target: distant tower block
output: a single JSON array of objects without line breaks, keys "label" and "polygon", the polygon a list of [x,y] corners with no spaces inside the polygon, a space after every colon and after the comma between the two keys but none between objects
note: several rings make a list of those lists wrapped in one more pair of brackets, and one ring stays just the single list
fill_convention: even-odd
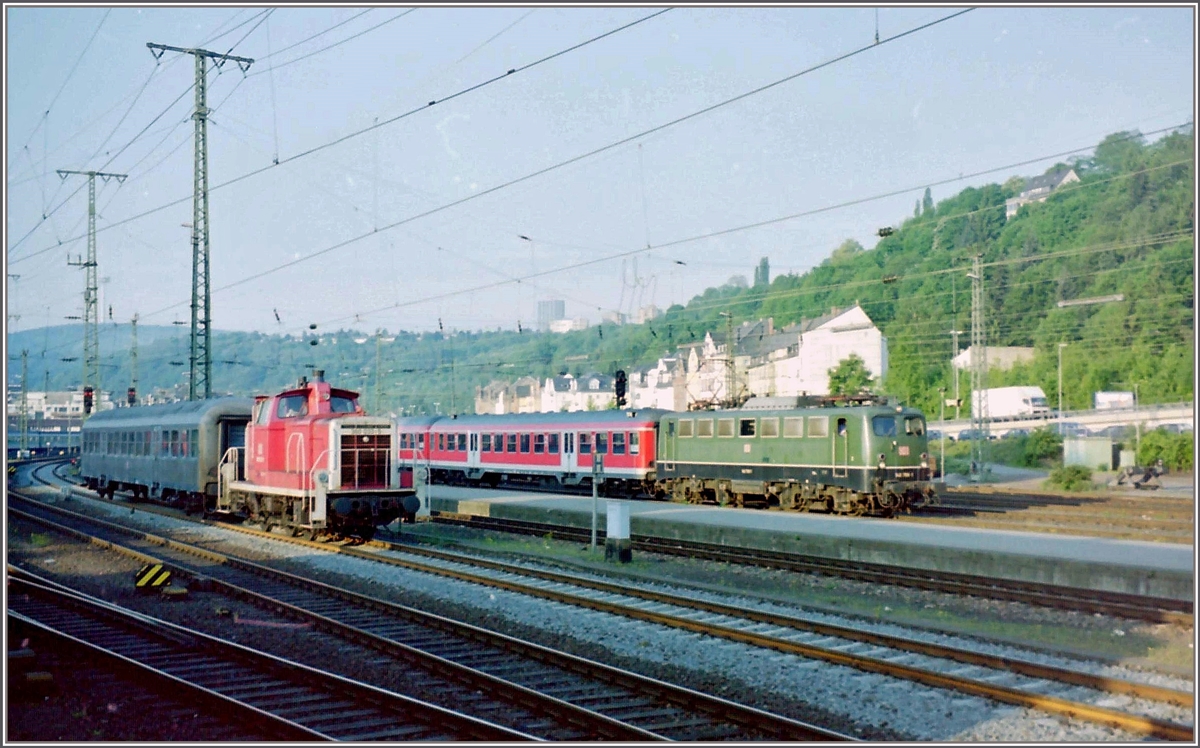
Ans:
[{"label": "distant tower block", "polygon": [[551,323],[555,321],[565,319],[565,302],[562,300],[542,300],[538,302],[538,329],[543,332],[551,330]]}]

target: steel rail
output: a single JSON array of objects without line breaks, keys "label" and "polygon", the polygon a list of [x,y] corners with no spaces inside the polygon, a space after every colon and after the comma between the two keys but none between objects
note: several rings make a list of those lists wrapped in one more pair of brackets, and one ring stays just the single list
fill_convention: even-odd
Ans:
[{"label": "steel rail", "polygon": [[[737,548],[709,543],[631,534],[632,548],[642,551],[685,556],[729,563],[835,576],[866,582],[902,586],[955,594],[1007,600],[1035,605],[1187,626],[1193,625],[1193,606],[1192,602],[1098,590],[1091,590],[956,573],[902,567],[748,548]],[[432,521],[535,535],[552,534],[573,540],[586,538],[581,528],[498,518],[440,513]]]},{"label": "steel rail", "polygon": [[[63,652],[76,675],[87,658],[95,658],[97,664],[90,669],[95,672],[106,672],[136,683],[140,693],[151,695],[155,700],[155,713],[162,714],[186,708],[188,718],[201,717],[212,721],[212,728],[200,728],[199,740],[215,740],[205,736],[215,731],[219,724],[225,733],[237,729],[235,740],[313,741],[329,739],[288,720],[260,711],[255,708],[192,683],[169,676],[160,671],[59,630],[12,610],[7,610],[8,635],[32,639],[40,655],[44,644],[49,651]],[[22,575],[22,570],[10,566],[7,571],[11,578]],[[112,701],[114,694],[107,689],[103,697]],[[10,729],[12,729],[12,715],[10,711]]]},{"label": "steel rail", "polygon": [[234,702],[254,711],[260,720],[273,720],[304,740],[421,739],[494,740],[504,741],[533,740],[530,736],[405,696],[317,670],[161,620],[130,611],[37,577],[29,572],[19,572],[9,576],[8,610],[162,673],[164,677],[210,691],[213,697]]},{"label": "steel rail", "polygon": [[[357,607],[378,611],[392,619],[405,618],[419,621],[423,627],[440,629],[470,641],[501,648],[514,654],[541,661],[561,670],[616,684],[629,693],[648,694],[693,711],[699,709],[750,732],[788,740],[848,740],[848,736],[588,660],[379,599],[341,589],[255,563],[144,532],[34,501],[39,508],[182,552],[228,567],[242,570],[349,603]],[[296,604],[217,579],[212,572],[197,572],[175,561],[172,567],[199,576],[232,594],[305,620],[314,620],[319,627],[406,659],[426,658],[425,666],[445,675],[458,675],[472,687],[497,693],[520,705],[539,704],[537,711],[585,728],[584,739],[599,736],[610,740],[663,740],[660,735],[504,680],[337,620],[337,616],[354,618],[355,613],[341,608],[322,616]],[[91,538],[86,533],[10,507],[10,514],[42,523],[54,529],[83,538]],[[146,560],[151,557],[104,540],[90,541]]]}]

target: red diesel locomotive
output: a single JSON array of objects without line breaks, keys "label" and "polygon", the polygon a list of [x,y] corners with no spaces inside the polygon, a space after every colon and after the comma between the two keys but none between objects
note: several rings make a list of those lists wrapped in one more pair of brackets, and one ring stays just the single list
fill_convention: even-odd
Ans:
[{"label": "red diesel locomotive", "polygon": [[648,409],[638,410],[397,418],[396,423],[399,461],[404,484],[410,485],[413,466],[428,466],[431,483],[496,486],[501,482],[548,488],[590,485],[594,454],[603,454],[605,494],[633,496],[643,493],[654,495],[654,462],[657,421],[667,411]]},{"label": "red diesel locomotive", "polygon": [[365,416],[356,392],[331,387],[316,369],[312,383],[302,377],[296,387],[272,396],[257,396],[245,435],[245,448],[229,447],[221,461],[217,510],[246,516],[267,526],[281,526],[296,535],[307,532],[313,538],[324,533],[371,538],[376,526],[389,524],[402,514],[411,520],[419,505],[412,488],[401,487],[395,457],[395,432],[390,418]]}]

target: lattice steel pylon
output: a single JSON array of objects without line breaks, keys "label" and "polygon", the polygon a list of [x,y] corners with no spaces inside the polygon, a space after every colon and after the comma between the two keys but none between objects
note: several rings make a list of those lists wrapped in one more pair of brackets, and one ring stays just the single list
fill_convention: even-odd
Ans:
[{"label": "lattice steel pylon", "polygon": [[[69,265],[85,267],[86,273],[86,282],[84,296],[84,339],[82,387],[94,386],[96,402],[100,403],[101,395],[98,335],[98,296],[95,218],[95,179],[98,175],[105,182],[114,178],[121,183],[128,175],[93,171],[56,170],[60,178],[64,179],[70,175],[88,176],[89,203],[88,216],[88,249],[86,262],[81,259],[75,262],[68,261]],[[82,417],[85,421],[89,414],[85,412]]]},{"label": "lattice steel pylon", "polygon": [[192,280],[189,400],[195,400],[199,391],[202,398],[210,398],[212,365],[211,348],[211,306],[208,183],[208,170],[206,84],[207,60],[212,59],[218,69],[227,61],[235,61],[243,74],[255,60],[194,48],[182,48],[152,43],[146,45],[158,60],[167,50],[195,56],[195,110],[192,116],[195,122],[194,163],[194,190],[192,236]]},{"label": "lattice steel pylon", "polygon": [[986,349],[985,311],[984,306],[984,284],[981,255],[976,255],[973,261],[972,272],[967,275],[972,281],[971,374],[972,406],[971,410],[973,437],[971,447],[971,479],[978,482],[986,471],[987,449],[990,431],[987,390],[988,363]]}]

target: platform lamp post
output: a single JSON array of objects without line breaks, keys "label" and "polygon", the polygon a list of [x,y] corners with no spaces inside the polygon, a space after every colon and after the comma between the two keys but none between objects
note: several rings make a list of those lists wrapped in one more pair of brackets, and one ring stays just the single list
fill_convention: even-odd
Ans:
[{"label": "platform lamp post", "polygon": [[939,388],[940,412],[939,422],[940,448],[939,474],[944,477],[945,465],[945,427],[944,422],[945,396],[946,388]]},{"label": "platform lamp post", "polygon": [[603,479],[603,454],[593,451],[592,479],[592,494],[593,502],[592,507],[591,530],[591,551],[595,553],[597,542],[598,488]]},{"label": "platform lamp post", "polygon": [[1062,351],[1069,344],[1065,342],[1058,342],[1058,433],[1060,437],[1063,436],[1063,395],[1062,372]]}]

